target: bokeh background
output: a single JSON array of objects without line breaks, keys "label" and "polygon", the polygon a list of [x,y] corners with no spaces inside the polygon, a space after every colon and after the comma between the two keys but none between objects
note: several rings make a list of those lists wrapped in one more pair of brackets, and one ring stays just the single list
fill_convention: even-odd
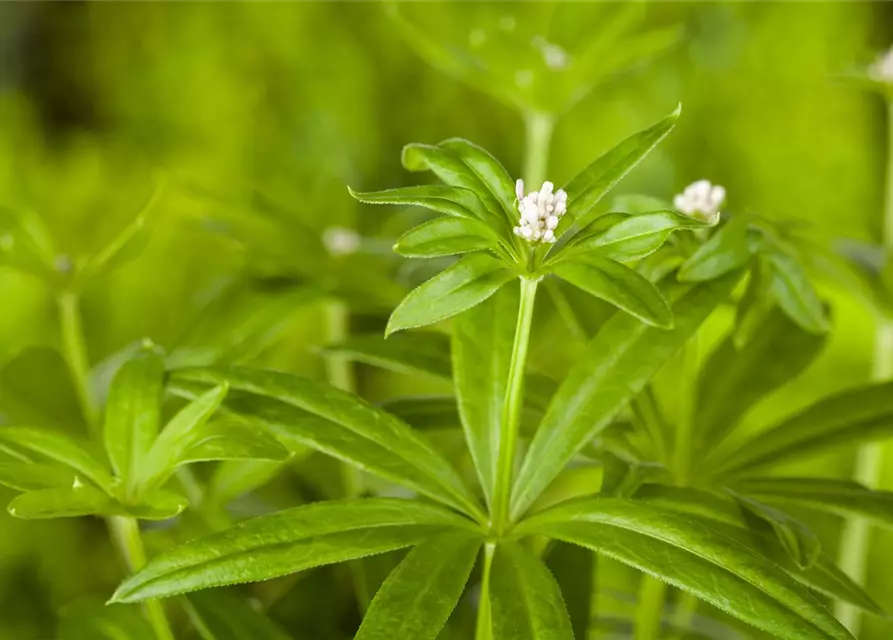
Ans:
[{"label": "bokeh background", "polygon": [[[621,4],[412,3],[389,8],[378,3],[57,3],[0,4],[0,229],[12,209],[32,211],[46,227],[62,273],[98,252],[130,225],[149,200],[155,200],[125,258],[89,281],[82,291],[85,333],[97,391],[127,348],[146,336],[168,349],[173,364],[235,360],[322,376],[326,373],[318,348],[333,339],[326,295],[346,299],[352,332],[377,332],[403,291],[426,276],[426,267],[391,256],[390,245],[420,212],[357,205],[345,188],[376,189],[418,182],[399,165],[402,144],[465,136],[492,151],[516,176],[520,171],[525,127],[516,110],[427,62],[392,12],[458,56],[474,56],[496,39],[519,50],[499,63],[520,73],[538,35],[573,51],[604,36]],[[694,179],[707,178],[728,188],[730,208],[806,222],[825,236],[879,242],[887,142],[886,112],[882,98],[838,78],[872,60],[893,41],[893,6],[879,2],[655,3],[644,5],[627,30],[675,29],[674,43],[650,61],[601,80],[559,120],[551,146],[549,177],[559,184],[616,142],[684,103],[678,128],[618,189],[668,198]],[[24,522],[0,514],[0,639],[55,638],[59,616],[84,596],[107,598],[122,575],[100,520]],[[0,265],[0,422],[84,429],[62,358],[54,290],[46,278]],[[873,313],[846,289],[828,280],[821,289],[833,306],[835,333],[823,357],[793,384],[755,409],[753,424],[791,412],[823,394],[869,379]],[[357,614],[335,597],[337,573],[322,570],[257,588],[271,615],[313,638],[348,637]],[[312,455],[235,507],[253,513],[324,497],[331,492],[332,465]],[[535,366],[559,376],[578,346],[546,302],[536,315],[542,337],[532,349]],[[360,393],[372,400],[443,389],[439,383],[358,366],[355,372]],[[893,611],[893,538],[876,534],[868,589],[882,605]],[[332,227],[354,230],[362,237],[359,250],[348,256],[331,255],[322,239]],[[847,475],[853,462],[850,450],[810,463],[826,472]],[[863,637],[881,640],[893,637],[893,622],[872,618]],[[830,518],[821,528],[823,540],[833,550],[839,523]],[[617,570],[617,588],[634,591],[635,577]],[[893,488],[893,454],[886,481]],[[0,503],[13,494],[0,489]]]}]

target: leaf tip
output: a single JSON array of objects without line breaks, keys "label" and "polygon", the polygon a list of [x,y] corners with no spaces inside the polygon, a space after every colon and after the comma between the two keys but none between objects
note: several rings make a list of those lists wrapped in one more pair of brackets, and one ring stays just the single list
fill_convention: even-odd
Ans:
[{"label": "leaf tip", "polygon": [[683,103],[679,102],[674,110],[670,115],[676,119],[677,119],[681,116],[682,110],[682,104]]}]

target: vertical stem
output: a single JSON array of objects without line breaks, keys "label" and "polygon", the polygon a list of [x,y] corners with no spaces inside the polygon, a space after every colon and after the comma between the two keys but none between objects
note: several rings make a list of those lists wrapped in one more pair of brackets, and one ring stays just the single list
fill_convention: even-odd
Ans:
[{"label": "vertical stem", "polygon": [[638,605],[635,616],[635,640],[655,640],[659,639],[667,584],[647,574],[643,574],[639,592]]},{"label": "vertical stem", "polygon": [[[841,568],[858,584],[864,585],[867,573],[868,555],[870,551],[870,524],[861,518],[846,521],[842,534],[838,561]],[[882,240],[886,261],[893,259],[893,100],[887,100],[888,111],[887,130],[888,137],[884,208],[882,226]],[[875,342],[872,367],[872,379],[877,382],[893,378],[893,318],[882,315],[878,320],[875,332]],[[854,479],[870,488],[876,488],[882,478],[884,451],[882,443],[871,443],[861,447],[857,453],[855,464]],[[858,637],[861,626],[861,612],[856,606],[838,602],[835,606],[835,614],[854,636]]]},{"label": "vertical stem", "polygon": [[530,190],[536,189],[545,180],[549,156],[549,148],[554,127],[554,117],[550,114],[534,112],[528,112],[524,114],[525,132],[525,152],[522,173],[525,182]]},{"label": "vertical stem", "polygon": [[[338,298],[327,302],[325,307],[326,321],[326,340],[328,344],[336,344],[345,342],[350,336],[350,314],[348,306]],[[335,354],[328,354],[324,360],[329,383],[345,391],[354,392],[356,388],[356,380],[350,358]],[[362,560],[358,559],[348,563],[357,602],[361,612],[365,613],[371,601],[365,567]],[[352,498],[363,494],[363,479],[359,470],[343,462],[340,467],[345,497]]]},{"label": "vertical stem", "polygon": [[674,456],[674,467],[678,484],[684,486],[688,483],[690,474],[694,441],[694,421],[695,417],[699,355],[699,345],[697,332],[685,344],[683,354],[683,372],[681,381],[682,387],[680,395],[682,405],[679,412],[678,425]]},{"label": "vertical stem", "polygon": [[[123,556],[131,574],[146,564],[146,558],[139,529],[138,521],[131,517],[111,516],[108,520],[110,530],[113,537],[123,551]],[[144,603],[146,615],[153,629],[158,640],[175,640],[161,602],[155,599],[150,599]]]},{"label": "vertical stem", "polygon": [[69,369],[83,417],[89,428],[95,436],[99,431],[99,413],[89,385],[89,373],[90,367],[84,338],[80,308],[80,300],[77,293],[70,291],[64,291],[57,296],[57,303],[59,314],[63,354]]},{"label": "vertical stem", "polygon": [[514,475],[517,440],[522,410],[524,374],[538,280],[522,277],[518,314],[508,378],[507,390],[501,417],[496,480],[491,518],[491,523],[497,535],[501,535],[505,530],[509,520],[509,506]]},{"label": "vertical stem", "polygon": [[493,556],[495,551],[495,545],[491,543],[487,543],[484,548],[484,560],[483,573],[475,636],[475,640],[492,640],[492,631],[490,611],[490,599],[489,594],[490,576]]}]

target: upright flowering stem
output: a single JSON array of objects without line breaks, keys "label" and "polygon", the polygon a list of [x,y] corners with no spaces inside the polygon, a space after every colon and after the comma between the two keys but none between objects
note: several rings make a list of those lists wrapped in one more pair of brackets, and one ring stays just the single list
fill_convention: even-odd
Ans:
[{"label": "upright flowering stem", "polygon": [[495,533],[500,536],[508,526],[509,505],[514,477],[515,460],[523,401],[523,382],[538,279],[522,277],[519,308],[509,371],[507,391],[503,407],[499,438],[497,473],[492,512],[492,525]]},{"label": "upright flowering stem", "polygon": [[529,112],[524,115],[526,141],[522,175],[526,183],[530,185],[539,185],[545,180],[549,156],[549,149],[555,120],[553,115],[545,113]]},{"label": "upright flowering stem", "polygon": [[[867,572],[867,562],[870,549],[870,524],[864,519],[851,519],[845,523],[841,541],[839,565],[847,574],[859,584],[864,584]],[[881,311],[877,322],[872,367],[872,379],[879,382],[893,378],[893,319]],[[893,98],[887,98],[888,116],[887,129],[888,135],[887,164],[882,240],[888,262],[893,256]],[[855,463],[854,479],[870,488],[876,488],[882,477],[884,452],[884,445],[880,443],[869,443],[858,450]],[[835,607],[835,614],[854,636],[858,637],[861,626],[861,612],[855,606],[840,602]]]}]

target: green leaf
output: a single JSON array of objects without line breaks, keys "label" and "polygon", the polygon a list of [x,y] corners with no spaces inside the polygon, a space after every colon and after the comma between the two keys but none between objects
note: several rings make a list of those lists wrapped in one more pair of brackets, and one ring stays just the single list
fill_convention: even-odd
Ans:
[{"label": "green leaf", "polygon": [[763,478],[745,478],[735,484],[737,490],[775,503],[799,505],[845,517],[858,517],[867,519],[878,525],[888,528],[893,528],[893,492],[870,489],[854,481],[822,478],[767,477]]},{"label": "green leaf", "polygon": [[471,189],[452,186],[438,185],[422,185],[372,192],[358,192],[348,187],[350,195],[361,202],[371,204],[415,205],[450,216],[472,220],[487,220],[490,216],[477,194]]},{"label": "green leaf", "polygon": [[560,541],[555,541],[549,550],[545,562],[560,588],[572,626],[574,638],[585,639],[589,637],[590,622],[593,617],[592,604],[595,581],[596,555],[588,549]]},{"label": "green leaf", "polygon": [[506,215],[509,223],[514,224],[517,218],[515,214],[516,209],[514,202],[516,198],[514,182],[508,172],[498,160],[483,148],[467,140],[460,138],[450,138],[440,143],[441,147],[453,152],[478,178],[492,196],[500,203],[502,210]]},{"label": "green leaf", "polygon": [[699,372],[698,387],[698,400],[695,412],[695,429],[705,447],[712,447],[722,441],[738,424],[742,416],[765,397],[794,378],[813,362],[825,345],[827,339],[804,331],[779,310],[772,309],[762,326],[755,332],[746,348],[740,351],[734,346],[734,336],[728,336],[713,351]]},{"label": "green leaf", "polygon": [[724,225],[683,264],[678,273],[678,280],[685,282],[696,282],[710,280],[743,267],[750,259],[752,252],[751,243],[748,233],[748,224],[745,218],[739,216],[731,219]]},{"label": "green leaf", "polygon": [[[208,494],[208,500],[224,506],[239,496],[249,493],[264,485],[277,475],[283,469],[283,463],[260,460],[236,460],[225,461],[216,466],[209,483]],[[313,451],[307,447],[302,457]],[[298,458],[298,455],[293,455],[292,459]]]},{"label": "green leaf", "polygon": [[728,499],[693,489],[668,486],[649,485],[637,492],[636,499],[658,506],[706,518],[725,528],[727,534],[740,539],[743,544],[760,548],[768,557],[776,562],[789,574],[802,584],[825,596],[853,604],[873,614],[884,615],[883,609],[857,584],[839,569],[824,554],[820,554],[815,565],[807,570],[798,567],[784,550],[780,549],[780,541],[766,526],[758,527],[738,504]]},{"label": "green leaf", "polygon": [[661,141],[674,127],[681,112],[681,104],[672,113],[648,128],[627,138],[592,163],[563,187],[568,195],[567,212],[558,228],[563,230],[570,221],[579,229],[587,225],[596,215],[595,205]]},{"label": "green leaf", "polygon": [[106,605],[100,601],[84,601],[65,607],[61,614],[56,640],[156,640],[157,636],[141,611],[140,607],[123,605]]},{"label": "green leaf", "polygon": [[784,311],[799,325],[805,330],[817,334],[826,333],[830,328],[823,305],[802,266],[791,256],[776,252],[772,252],[765,256],[771,272],[769,287],[770,293]]},{"label": "green leaf", "polygon": [[630,316],[618,314],[609,319],[589,344],[554,396],[525,458],[513,491],[512,502],[512,517],[517,518],[525,511],[582,447],[610,423],[618,413],[642,390],[648,382],[672,357],[717,305],[728,297],[741,274],[731,274],[723,278],[689,288],[681,288],[676,295],[669,296],[674,302],[675,326],[669,331],[650,327]]},{"label": "green leaf", "polygon": [[315,503],[244,521],[229,529],[190,541],[154,558],[141,570],[123,582],[111,599],[116,602],[133,602],[155,597],[165,597],[206,588],[268,579],[327,564],[335,563],[415,545],[446,529],[477,531],[473,522],[437,506],[408,500],[377,498],[373,499]]},{"label": "green leaf", "polygon": [[487,501],[491,501],[496,475],[500,428],[507,389],[509,368],[511,360],[519,301],[519,286],[506,287],[489,300],[460,315],[454,325],[452,346],[454,381],[462,427]]},{"label": "green leaf", "polygon": [[482,537],[459,533],[447,533],[432,537],[416,546],[390,575],[376,594],[363,620],[355,640],[434,640],[439,634],[462,594],[483,541]]},{"label": "green leaf", "polygon": [[190,594],[187,599],[188,604],[187,611],[191,622],[204,640],[290,640],[291,636],[284,631],[274,622],[252,607],[245,599],[237,597],[222,590],[218,589]]},{"label": "green leaf", "polygon": [[807,569],[815,564],[821,551],[821,545],[815,533],[801,522],[781,511],[745,495],[732,493],[736,500],[752,513],[769,524],[786,551],[800,568]]},{"label": "green leaf", "polygon": [[180,463],[185,464],[208,461],[239,460],[255,460],[281,462],[289,459],[289,452],[273,437],[265,430],[241,420],[219,420],[199,426],[193,434],[191,446],[184,450]]},{"label": "green leaf", "polygon": [[670,329],[673,325],[673,315],[669,305],[658,289],[649,281],[632,269],[614,260],[589,255],[584,257],[561,262],[550,269],[555,275],[600,299],[604,300],[650,325]]},{"label": "green leaf", "polygon": [[452,375],[450,345],[450,339],[446,334],[421,331],[395,334],[385,339],[379,334],[353,336],[344,343],[326,346],[324,353],[344,356],[353,360],[399,373],[413,375],[419,373],[428,374],[450,381]]},{"label": "green leaf", "polygon": [[355,396],[324,383],[288,374],[237,367],[215,369],[188,369],[173,373],[174,380],[217,385],[227,383],[234,389],[251,394],[243,403],[250,412],[273,426],[275,432],[286,444],[288,438],[296,438],[306,445],[323,451],[416,489],[422,493],[473,515],[482,517],[479,506],[451,465],[420,435],[404,423]]},{"label": "green leaf", "polygon": [[490,600],[493,640],[573,640],[574,636],[568,614],[557,583],[545,565],[535,556],[514,542],[505,542],[497,545],[490,574]]},{"label": "green leaf", "polygon": [[0,464],[0,485],[12,488],[21,491],[29,491],[50,488],[64,488],[73,486],[76,475],[72,469],[67,467],[51,464],[18,462]]},{"label": "green leaf", "polygon": [[[415,429],[422,430],[459,429],[462,423],[457,406],[457,399],[452,396],[410,396],[391,399],[380,404],[381,408],[410,425]],[[0,477],[2,477],[2,468],[0,468]]]},{"label": "green leaf", "polygon": [[462,312],[484,301],[516,276],[502,262],[486,254],[476,253],[464,258],[409,293],[391,315],[386,331],[386,335],[405,329],[419,327],[433,324]]},{"label": "green leaf", "polygon": [[110,491],[115,483],[108,470],[94,457],[85,444],[80,443],[60,433],[51,430],[22,427],[0,427],[0,442],[22,448],[68,466],[94,482],[106,491]]},{"label": "green leaf", "polygon": [[42,519],[72,517],[88,515],[111,515],[120,513],[121,509],[114,500],[100,490],[85,484],[78,484],[67,488],[52,488],[26,492],[16,497],[8,506],[8,512],[15,517],[25,519]]},{"label": "green leaf", "polygon": [[755,435],[729,455],[710,466],[728,473],[737,473],[813,454],[817,451],[833,447],[843,443],[857,443],[886,437],[893,433],[893,383],[889,382],[854,388],[825,398],[769,429]]},{"label": "green leaf", "polygon": [[447,256],[491,249],[498,252],[502,252],[500,241],[488,226],[476,220],[470,219],[443,217],[426,222],[408,231],[399,238],[394,246],[394,252],[406,257],[429,258]]},{"label": "green leaf", "polygon": [[635,500],[598,498],[569,502],[538,514],[517,527],[516,533],[544,535],[588,547],[691,593],[731,615],[775,636],[791,639],[827,639],[852,640],[851,636],[820,601],[773,562],[705,518],[677,512]]},{"label": "green leaf", "polygon": [[120,368],[112,381],[107,402],[104,431],[105,447],[115,473],[127,482],[128,487],[134,488],[140,468],[158,433],[160,408],[163,392],[165,362],[161,349],[148,343]]},{"label": "green leaf", "polygon": [[743,350],[760,331],[775,307],[775,302],[769,291],[769,280],[766,267],[763,266],[763,259],[754,261],[747,287],[736,309],[734,336],[734,344],[737,349]]},{"label": "green leaf", "polygon": [[[709,228],[710,224],[673,211],[663,210],[625,217],[608,228],[589,231],[592,224],[574,237],[572,244],[559,254],[561,258],[589,254],[622,262],[631,262],[649,255],[661,247],[673,232],[679,230]],[[610,214],[596,218],[593,224],[597,223]]]}]

